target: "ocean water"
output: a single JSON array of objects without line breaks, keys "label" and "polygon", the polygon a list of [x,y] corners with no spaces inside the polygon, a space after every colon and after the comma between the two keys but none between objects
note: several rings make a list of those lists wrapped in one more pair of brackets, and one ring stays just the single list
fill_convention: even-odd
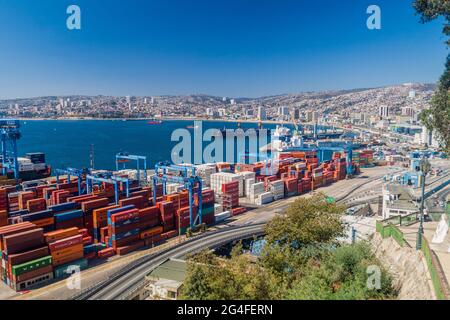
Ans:
[{"label": "ocean water", "polygon": [[[144,121],[96,120],[29,120],[21,122],[21,128],[22,136],[18,143],[19,157],[28,152],[45,152],[47,162],[54,168],[60,168],[73,167],[77,168],[88,167],[91,144],[94,144],[94,169],[100,169],[115,170],[115,155],[119,152],[128,152],[132,154],[147,156],[147,167],[152,169],[157,162],[171,159],[171,150],[177,142],[171,142],[171,135],[174,130],[184,128],[195,123],[191,121],[165,121],[159,125],[151,125]],[[238,124],[230,122],[202,121],[203,131],[211,128],[224,129],[236,129]],[[242,129],[257,128],[257,124],[241,123]],[[275,125],[264,125],[265,128],[275,128]],[[133,169],[134,165],[131,162],[128,167]],[[189,130],[193,133],[193,129]]]}]

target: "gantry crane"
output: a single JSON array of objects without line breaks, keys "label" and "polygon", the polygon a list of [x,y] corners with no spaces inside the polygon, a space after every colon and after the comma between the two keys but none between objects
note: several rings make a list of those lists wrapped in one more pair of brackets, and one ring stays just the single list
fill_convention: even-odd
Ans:
[{"label": "gantry crane", "polygon": [[0,132],[1,136],[2,156],[1,162],[2,166],[2,174],[7,175],[8,168],[14,170],[14,177],[17,181],[19,178],[19,168],[17,146],[17,142],[21,137],[20,129],[20,124],[19,120],[13,119],[0,119]]},{"label": "gantry crane", "polygon": [[81,182],[84,180],[87,175],[91,173],[89,169],[84,168],[82,169],[71,168],[68,168],[64,169],[55,169],[57,185],[58,184],[60,183],[60,179],[59,179],[61,175],[67,175],[67,179],[69,183],[70,182],[71,176],[76,176],[78,181],[78,195],[80,195],[86,193],[86,189],[82,190],[81,186]]},{"label": "gantry crane", "polygon": [[87,193],[92,193],[92,187],[94,182],[100,182],[110,184],[114,186],[115,203],[118,204],[119,200],[119,184],[120,182],[125,184],[126,191],[126,197],[129,198],[129,179],[121,177],[114,176],[112,172],[103,172],[95,174],[90,174],[86,175],[86,183]]},{"label": "gantry crane", "polygon": [[[167,162],[161,162],[155,165],[155,174],[153,177],[153,193],[154,203],[156,203],[157,194],[156,191],[158,182],[163,184],[163,194],[166,195],[166,185],[168,182],[181,184],[188,190],[189,194],[190,225],[191,228],[202,223],[202,179],[195,174],[196,170],[194,166],[188,166],[174,165]],[[196,189],[199,204],[196,219],[193,218],[194,194],[194,189]]]},{"label": "gantry crane", "polygon": [[136,161],[137,169],[137,174],[139,186],[141,186],[141,177],[140,172],[141,168],[140,166],[142,160],[143,164],[144,174],[144,179],[145,183],[143,184],[147,184],[147,158],[146,156],[134,155],[129,154],[125,152],[121,152],[117,154],[116,155],[116,169],[118,172],[119,168],[119,164],[122,163],[122,169],[125,169],[125,163],[131,160]]}]

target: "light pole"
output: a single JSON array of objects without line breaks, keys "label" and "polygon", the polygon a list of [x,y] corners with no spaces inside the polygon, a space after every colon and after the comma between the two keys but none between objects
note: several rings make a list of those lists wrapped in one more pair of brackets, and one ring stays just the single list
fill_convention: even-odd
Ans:
[{"label": "light pole", "polygon": [[422,239],[424,231],[423,227],[424,217],[424,208],[425,184],[425,180],[426,176],[430,169],[430,164],[427,158],[423,157],[420,162],[420,170],[422,178],[421,181],[421,194],[420,215],[420,219],[418,232],[417,234],[416,249],[419,250],[422,248]]}]

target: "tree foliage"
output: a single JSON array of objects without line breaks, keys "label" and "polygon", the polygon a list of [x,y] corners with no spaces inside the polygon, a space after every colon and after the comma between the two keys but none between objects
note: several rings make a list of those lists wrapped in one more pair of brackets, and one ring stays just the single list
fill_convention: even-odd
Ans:
[{"label": "tree foliage", "polygon": [[386,271],[382,270],[382,284],[380,290],[370,290],[367,286],[367,266],[372,265],[381,266],[372,253],[368,244],[342,245],[336,240],[344,234],[344,226],[341,221],[342,207],[328,202],[322,193],[310,198],[299,199],[292,203],[283,216],[276,218],[266,226],[266,243],[260,257],[257,261],[242,253],[242,245],[234,246],[230,259],[221,258],[206,250],[188,258],[188,272],[182,291],[181,298],[202,300],[239,299],[261,300],[280,299],[383,299],[395,296],[390,277]]},{"label": "tree foliage", "polygon": [[344,207],[340,206],[335,203],[327,203],[325,194],[319,193],[310,198],[300,198],[291,204],[286,211],[284,216],[278,216],[268,223],[265,229],[266,233],[266,239],[270,244],[282,245],[287,244],[294,247],[300,245],[305,246],[313,244],[322,244],[332,242],[344,234],[344,226],[341,220],[341,216],[345,211]]},{"label": "tree foliage", "polygon": [[[431,130],[435,130],[438,134],[438,138],[447,152],[450,152],[450,68],[450,55],[449,55],[446,62],[444,74],[441,77],[439,82],[437,91],[431,102],[431,108],[423,112],[420,117],[425,126]],[[446,36],[450,36],[450,0],[415,0],[414,7],[421,18],[421,22],[424,23],[443,17],[445,21],[444,23],[443,32]],[[447,40],[447,45],[450,45],[450,39]]]},{"label": "tree foliage", "polygon": [[204,251],[188,259],[188,269],[187,276],[182,289],[181,298],[189,300],[239,300],[243,299],[256,300],[278,299],[277,290],[273,276],[269,274],[257,264],[251,262],[246,256],[241,254],[242,249],[241,245],[234,248],[230,259],[222,259],[207,251]]}]

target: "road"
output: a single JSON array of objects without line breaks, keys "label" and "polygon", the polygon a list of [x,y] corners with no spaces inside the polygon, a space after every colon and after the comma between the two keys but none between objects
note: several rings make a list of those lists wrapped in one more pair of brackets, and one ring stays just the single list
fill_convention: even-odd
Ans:
[{"label": "road", "polygon": [[88,300],[112,300],[121,298],[123,296],[127,296],[129,292],[133,291],[150,271],[170,258],[181,258],[191,253],[194,253],[206,248],[215,248],[235,240],[245,239],[253,236],[263,234],[263,224],[258,225],[244,226],[219,230],[201,237],[195,238],[163,251],[147,257],[141,261],[121,271],[116,275],[111,276],[111,280],[97,286],[85,293],[80,295],[77,299]]}]

